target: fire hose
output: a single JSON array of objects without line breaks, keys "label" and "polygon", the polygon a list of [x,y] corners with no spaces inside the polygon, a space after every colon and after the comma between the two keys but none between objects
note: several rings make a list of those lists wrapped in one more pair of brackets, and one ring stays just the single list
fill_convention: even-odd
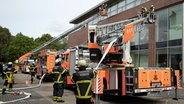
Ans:
[{"label": "fire hose", "polygon": [[[0,104],[3,104],[15,102],[27,99],[31,97],[31,93],[27,93],[27,92],[22,91],[20,92],[16,93],[18,92],[6,92],[9,93],[15,94],[13,93],[17,94],[21,94],[22,96],[22,94],[26,95],[26,97],[20,98],[15,100],[7,101],[6,102],[0,101]],[[40,80],[39,82],[40,83],[34,86],[26,87],[17,88],[13,88],[13,90],[21,90],[32,89],[40,87],[43,79],[45,76],[45,75],[44,73]],[[1,89],[0,89],[1,92],[3,90]]]}]

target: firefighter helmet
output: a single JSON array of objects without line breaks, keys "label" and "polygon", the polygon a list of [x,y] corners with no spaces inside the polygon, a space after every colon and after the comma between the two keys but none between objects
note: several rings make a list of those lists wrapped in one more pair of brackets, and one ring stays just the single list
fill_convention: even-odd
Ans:
[{"label": "firefighter helmet", "polygon": [[61,62],[61,60],[62,59],[58,58],[55,60],[55,64],[57,64]]},{"label": "firefighter helmet", "polygon": [[35,62],[32,62],[32,65],[35,65]]},{"label": "firefighter helmet", "polygon": [[84,60],[79,60],[77,64],[78,68],[83,67],[87,67],[88,66],[86,61]]},{"label": "firefighter helmet", "polygon": [[12,62],[8,62],[8,65],[12,65],[13,63]]}]

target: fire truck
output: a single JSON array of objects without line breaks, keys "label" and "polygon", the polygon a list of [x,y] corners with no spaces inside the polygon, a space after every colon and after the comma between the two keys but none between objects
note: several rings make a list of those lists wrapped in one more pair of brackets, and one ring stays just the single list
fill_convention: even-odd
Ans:
[{"label": "fire truck", "polygon": [[107,94],[124,96],[129,95],[144,95],[150,92],[164,91],[173,90],[175,87],[174,82],[175,72],[177,74],[177,82],[179,78],[178,71],[174,72],[171,68],[157,67],[135,67],[133,63],[132,64],[132,59],[130,53],[130,41],[134,38],[135,32],[140,31],[134,28],[146,24],[151,24],[155,22],[154,8],[152,7],[148,10],[144,7],[138,16],[134,18],[113,23],[106,24],[102,25],[96,25],[88,26],[88,46],[90,54],[90,61],[98,64],[94,70],[97,72],[97,76],[93,83],[93,92],[97,94]]},{"label": "fire truck", "polygon": [[51,75],[51,73],[55,65],[55,59],[57,55],[62,54],[62,51],[58,51],[53,49],[47,49],[40,51],[40,53],[38,54],[37,63],[37,77],[40,78],[43,74],[47,74],[46,75],[44,79],[44,81],[51,80],[52,80]]},{"label": "fire truck", "polygon": [[35,60],[30,58],[31,57],[27,57],[32,53],[30,52],[29,52],[25,54],[20,57],[19,58],[15,63],[17,64],[15,66],[16,70],[20,70],[24,73],[30,73],[29,69],[31,64],[35,62]]},{"label": "fire truck", "polygon": [[67,69],[69,73],[67,77],[66,78],[65,83],[67,88],[73,87],[74,83],[72,82],[71,78],[70,74],[71,76],[77,69],[78,71],[77,64],[78,60],[85,59],[83,60],[88,60],[89,62],[89,50],[87,46],[85,45],[79,45],[81,46],[77,46],[67,49],[64,53],[63,51],[62,57],[63,55],[63,60],[62,67],[66,69],[66,71]]}]

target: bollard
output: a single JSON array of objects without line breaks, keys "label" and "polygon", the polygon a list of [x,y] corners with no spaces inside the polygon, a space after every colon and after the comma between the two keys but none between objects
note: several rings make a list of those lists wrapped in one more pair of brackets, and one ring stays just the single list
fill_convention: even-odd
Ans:
[{"label": "bollard", "polygon": [[26,81],[26,85],[30,84],[29,83],[27,79]]},{"label": "bollard", "polygon": [[174,75],[174,79],[175,91],[175,98],[174,96],[173,100],[178,100],[178,94],[177,89],[178,91],[177,81],[177,77],[178,76]]}]

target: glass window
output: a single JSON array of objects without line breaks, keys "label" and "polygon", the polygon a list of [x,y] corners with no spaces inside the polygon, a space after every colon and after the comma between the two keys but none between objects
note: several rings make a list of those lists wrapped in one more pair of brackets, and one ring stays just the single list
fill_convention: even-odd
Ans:
[{"label": "glass window", "polygon": [[139,67],[139,52],[135,51],[136,52],[131,52],[132,62],[135,66],[135,67]]},{"label": "glass window", "polygon": [[126,9],[129,9],[135,7],[135,2],[132,2],[128,4],[127,2]]},{"label": "glass window", "polygon": [[182,37],[182,25],[183,21],[182,23],[183,17],[182,18],[183,15],[182,9],[182,5],[178,5],[180,6],[176,6],[169,9],[169,16],[168,14],[169,20],[169,40],[181,39]]},{"label": "glass window", "polygon": [[131,56],[132,56],[133,63],[135,66],[136,67],[141,67],[139,66],[144,67],[148,67],[148,51],[146,50],[142,51],[137,51],[131,52]]},{"label": "glass window", "polygon": [[148,61],[149,63],[148,56],[148,51],[140,51],[140,56],[139,54],[140,58],[140,66],[143,67],[148,67]]},{"label": "glass window", "polygon": [[119,13],[125,10],[126,9],[125,6],[126,8],[125,4],[125,0],[118,3],[118,13]]},{"label": "glass window", "polygon": [[167,53],[167,49],[163,48],[165,49],[157,49],[157,53],[156,51],[157,57],[156,56],[157,61],[156,66],[159,67],[167,67],[168,66]]},{"label": "glass window", "polygon": [[117,10],[118,12],[117,7],[119,6],[115,5],[110,8],[111,12],[111,16],[117,14]]},{"label": "glass window", "polygon": [[107,14],[108,12],[108,17],[112,16],[111,15],[111,10],[110,9],[112,8],[108,8]]},{"label": "glass window", "polygon": [[[148,1],[151,1],[149,0],[140,0],[143,4],[144,3]],[[139,0],[138,0],[138,1],[139,1]]]},{"label": "glass window", "polygon": [[140,5],[141,4],[141,0],[136,0],[136,5]]},{"label": "glass window", "polygon": [[136,30],[138,30],[138,26],[136,26],[134,32],[135,30],[135,34],[132,40],[131,41],[131,45],[138,45],[139,43],[139,34],[138,36],[139,32]]},{"label": "glass window", "polygon": [[131,41],[131,45],[135,45],[146,44],[149,42],[149,28],[148,24],[141,25],[139,24],[135,26],[135,33],[134,37]]},{"label": "glass window", "polygon": [[180,69],[181,71],[180,63],[182,60],[182,49],[180,46],[179,48],[177,47],[173,48],[175,47],[171,48],[168,49],[169,53],[169,59],[170,65],[169,66],[174,69],[177,70],[179,70]]},{"label": "glass window", "polygon": [[168,27],[167,28],[168,24],[168,20],[167,22],[168,18],[167,16],[168,12],[167,10],[168,9],[157,12],[157,16],[156,23],[157,27],[156,25],[157,29],[156,28],[157,32],[157,36],[156,39],[157,37],[157,42],[167,41]]},{"label": "glass window", "polygon": [[140,44],[147,44],[149,40],[149,27],[148,29],[149,25],[147,24],[143,25],[142,26],[141,31],[140,29],[138,36],[139,34],[140,40]]},{"label": "glass window", "polygon": [[126,0],[127,5],[128,4],[134,2],[136,0]]},{"label": "glass window", "polygon": [[157,49],[157,66],[164,67],[170,67],[174,69],[178,69],[181,70],[182,68],[181,64],[180,64],[182,60],[182,46],[181,48],[182,40],[182,33],[183,29],[182,25],[183,21],[183,16],[182,5],[179,5],[172,7],[158,12],[157,15],[157,36],[157,44],[160,43],[164,43],[161,41],[165,41],[165,43],[159,45],[163,45],[165,48],[160,47],[156,47],[161,49]]}]

